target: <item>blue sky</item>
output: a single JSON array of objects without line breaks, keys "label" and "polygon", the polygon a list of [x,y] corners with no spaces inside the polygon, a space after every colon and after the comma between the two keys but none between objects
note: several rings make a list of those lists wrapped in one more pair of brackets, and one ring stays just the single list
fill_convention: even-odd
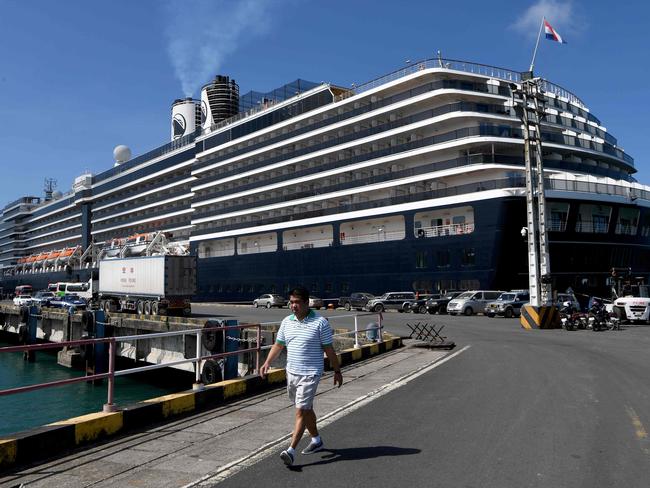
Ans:
[{"label": "blue sky", "polygon": [[266,91],[298,78],[347,86],[362,83],[404,66],[405,62],[431,58],[440,49],[444,57],[521,70],[528,68],[542,14],[569,43],[562,45],[541,39],[535,72],[569,90],[581,98],[635,160],[638,180],[650,185],[650,169],[645,144],[649,131],[648,60],[650,8],[645,1],[486,1],[465,0],[461,2],[356,0],[319,2],[303,0],[124,0],[98,1],[0,0],[0,168],[0,206],[26,194],[41,195],[44,177],[56,178],[61,192],[69,190],[75,177],[87,170],[97,174],[111,167],[113,147],[126,143],[135,156],[170,141],[170,103],[190,92],[197,98],[200,87],[218,72],[235,78],[243,94],[249,90]]}]

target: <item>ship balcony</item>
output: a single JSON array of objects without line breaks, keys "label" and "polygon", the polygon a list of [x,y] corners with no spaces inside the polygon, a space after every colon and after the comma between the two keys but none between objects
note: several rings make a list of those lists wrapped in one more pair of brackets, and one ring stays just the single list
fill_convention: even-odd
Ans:
[{"label": "ship balcony", "polygon": [[416,233],[416,237],[421,238],[428,238],[463,235],[474,232],[474,223],[464,223],[460,224],[452,224],[418,228]]},{"label": "ship balcony", "polygon": [[296,241],[287,243],[283,246],[283,250],[290,250],[309,249],[314,248],[327,247],[332,246],[333,242],[331,238],[324,239],[313,239],[302,241]]}]

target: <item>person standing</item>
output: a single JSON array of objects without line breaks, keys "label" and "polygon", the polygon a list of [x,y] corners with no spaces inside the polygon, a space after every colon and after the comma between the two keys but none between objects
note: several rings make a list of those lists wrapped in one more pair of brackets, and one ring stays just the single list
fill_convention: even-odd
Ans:
[{"label": "person standing", "polygon": [[285,318],[281,323],[276,340],[260,370],[260,375],[264,378],[269,370],[271,362],[287,347],[287,362],[286,366],[287,390],[290,400],[295,404],[295,423],[290,446],[279,455],[287,466],[291,466],[295,459],[295,450],[306,428],[312,437],[308,446],[301,453],[307,455],[315,453],[323,448],[323,442],[318,432],[316,415],[313,409],[313,402],[324,367],[323,350],[327,356],[334,371],[334,384],[340,387],[343,381],[337,356],[334,350],[332,331],[328,321],[323,317],[309,308],[309,291],[299,286],[291,292],[289,306],[293,313]]}]

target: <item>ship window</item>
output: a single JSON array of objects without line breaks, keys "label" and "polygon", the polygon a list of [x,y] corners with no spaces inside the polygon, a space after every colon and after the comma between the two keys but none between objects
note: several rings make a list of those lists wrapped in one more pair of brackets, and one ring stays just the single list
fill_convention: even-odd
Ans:
[{"label": "ship window", "polygon": [[466,248],[461,250],[461,265],[466,267],[475,265],[475,260],[476,256],[474,248]]},{"label": "ship window", "polygon": [[445,268],[450,266],[450,254],[449,250],[445,249],[446,250],[438,250],[436,255],[437,259],[436,260],[436,264],[438,268]]},{"label": "ship window", "polygon": [[424,251],[416,251],[416,263],[415,268],[420,269],[426,268],[426,252]]},{"label": "ship window", "polygon": [[616,234],[627,235],[636,235],[637,231],[638,224],[639,218],[639,210],[631,208],[619,208],[619,214],[615,232]]}]

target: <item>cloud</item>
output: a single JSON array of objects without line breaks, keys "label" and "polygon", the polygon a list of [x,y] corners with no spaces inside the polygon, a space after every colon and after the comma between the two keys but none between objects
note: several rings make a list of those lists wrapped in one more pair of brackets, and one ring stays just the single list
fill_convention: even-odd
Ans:
[{"label": "cloud", "polygon": [[168,53],[176,75],[180,82],[185,96],[191,96],[198,92],[198,88],[219,72],[227,57],[236,51],[240,44],[266,32],[270,22],[270,0],[168,0],[164,5],[166,27],[165,32]]},{"label": "cloud", "polygon": [[542,17],[546,17],[553,27],[557,29],[562,35],[566,37],[565,32],[575,32],[579,30],[578,21],[574,6],[572,1],[543,0],[539,0],[526,9],[516,20],[511,26],[511,28],[529,37],[536,37],[540,27]]}]

